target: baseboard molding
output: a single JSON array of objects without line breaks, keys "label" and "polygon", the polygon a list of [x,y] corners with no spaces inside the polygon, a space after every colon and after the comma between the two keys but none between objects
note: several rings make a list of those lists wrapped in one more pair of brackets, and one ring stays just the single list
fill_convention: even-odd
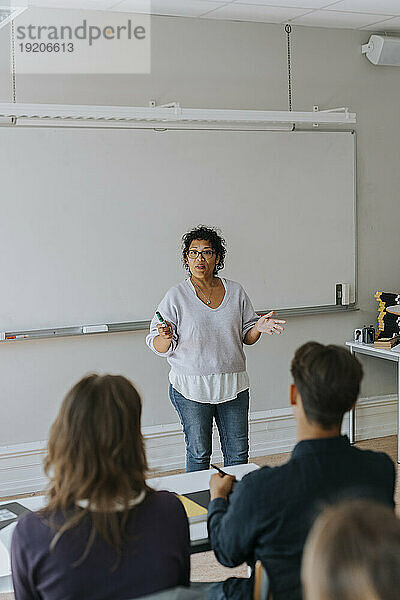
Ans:
[{"label": "baseboard molding", "polygon": [[[0,447],[0,497],[37,492],[45,488],[47,481],[42,465],[46,447],[46,441],[34,442]],[[250,413],[250,458],[291,451],[296,441],[296,432],[295,421],[290,408],[285,408]],[[159,471],[165,471],[185,468],[185,449],[183,433],[180,424],[174,423],[143,428],[149,464],[150,468]],[[364,440],[397,434],[397,395],[387,395],[360,399],[357,405],[356,420],[356,440]],[[217,432],[214,430],[213,445],[213,460],[220,462],[222,458],[220,450]],[[343,425],[343,432],[348,432],[348,416],[346,416]]]}]

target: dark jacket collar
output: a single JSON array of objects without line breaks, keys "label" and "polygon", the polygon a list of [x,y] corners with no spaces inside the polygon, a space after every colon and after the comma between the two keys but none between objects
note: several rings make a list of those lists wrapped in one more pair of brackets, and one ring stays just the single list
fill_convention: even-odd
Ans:
[{"label": "dark jacket collar", "polygon": [[291,458],[298,458],[304,455],[309,454],[344,451],[351,446],[347,435],[341,435],[336,437],[323,438],[303,440],[297,443],[292,452]]}]

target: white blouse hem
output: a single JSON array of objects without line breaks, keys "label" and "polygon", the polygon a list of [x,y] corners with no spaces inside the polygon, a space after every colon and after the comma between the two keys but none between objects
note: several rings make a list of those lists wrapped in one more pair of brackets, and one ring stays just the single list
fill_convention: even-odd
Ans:
[{"label": "white blouse hem", "polygon": [[232,400],[236,398],[239,393],[249,388],[249,379],[247,371],[235,373],[228,373],[205,375],[186,375],[176,373],[172,368],[169,374],[169,380],[174,389],[175,389],[187,399],[198,402],[216,404]]}]

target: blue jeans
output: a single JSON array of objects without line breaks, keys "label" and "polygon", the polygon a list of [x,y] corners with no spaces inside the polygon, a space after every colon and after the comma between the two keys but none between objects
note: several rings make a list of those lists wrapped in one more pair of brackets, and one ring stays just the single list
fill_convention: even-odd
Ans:
[{"label": "blue jeans", "polygon": [[202,403],[190,400],[186,398],[170,385],[169,390],[170,400],[177,411],[184,430],[186,449],[186,472],[209,469],[212,450],[212,429],[214,417],[218,429],[225,466],[248,463],[248,425],[249,393],[248,389],[239,393],[235,399],[218,404]]}]

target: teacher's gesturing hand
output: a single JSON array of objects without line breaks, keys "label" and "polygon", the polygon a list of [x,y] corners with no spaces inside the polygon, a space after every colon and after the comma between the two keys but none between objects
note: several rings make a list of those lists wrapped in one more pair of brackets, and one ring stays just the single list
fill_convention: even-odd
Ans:
[{"label": "teacher's gesturing hand", "polygon": [[280,334],[284,329],[281,324],[285,324],[286,321],[273,318],[274,311],[270,311],[268,314],[261,316],[255,325],[256,329],[261,333],[266,333],[270,335],[276,334]]}]

